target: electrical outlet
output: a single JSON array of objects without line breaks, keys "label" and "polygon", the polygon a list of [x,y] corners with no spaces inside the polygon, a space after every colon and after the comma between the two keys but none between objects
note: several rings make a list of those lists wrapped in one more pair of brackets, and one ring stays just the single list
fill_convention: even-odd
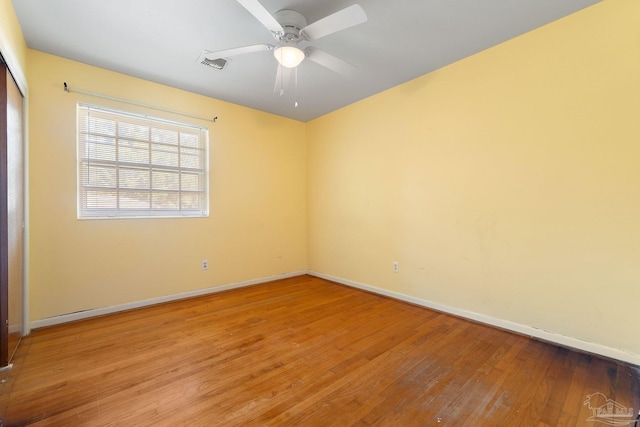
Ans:
[{"label": "electrical outlet", "polygon": [[202,270],[208,270],[208,260],[202,260],[201,265]]},{"label": "electrical outlet", "polygon": [[399,263],[397,262],[393,262],[392,265],[392,269],[394,273],[398,273],[399,271]]}]

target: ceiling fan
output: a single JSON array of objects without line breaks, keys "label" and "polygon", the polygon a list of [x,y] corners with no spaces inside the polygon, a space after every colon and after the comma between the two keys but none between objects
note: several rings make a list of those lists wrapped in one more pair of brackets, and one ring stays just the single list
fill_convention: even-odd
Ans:
[{"label": "ceiling fan", "polygon": [[259,44],[228,49],[208,53],[204,56],[207,60],[212,61],[260,51],[272,51],[278,63],[276,82],[276,89],[280,84],[280,92],[283,93],[284,82],[289,79],[290,70],[295,69],[306,58],[319,64],[335,72],[345,75],[349,75],[356,69],[353,65],[328,53],[310,46],[302,46],[307,42],[316,40],[367,21],[367,16],[361,6],[355,4],[327,16],[310,24],[302,14],[296,11],[287,9],[281,10],[273,14],[269,13],[258,0],[236,0],[246,9],[265,27],[270,31],[278,43],[274,44]]}]

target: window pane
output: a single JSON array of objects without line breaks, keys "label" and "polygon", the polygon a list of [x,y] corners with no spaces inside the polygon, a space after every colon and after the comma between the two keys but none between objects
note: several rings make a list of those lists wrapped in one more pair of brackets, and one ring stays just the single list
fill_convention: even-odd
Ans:
[{"label": "window pane", "polygon": [[93,117],[89,115],[81,122],[80,129],[81,132],[89,132],[93,134],[109,136],[116,136],[116,122],[113,120],[106,119],[98,117]]},{"label": "window pane", "polygon": [[178,167],[179,165],[178,158],[178,147],[163,146],[155,145],[154,144],[152,154],[152,163],[155,165],[161,166]]},{"label": "window pane", "polygon": [[116,177],[116,169],[112,167],[102,166],[94,166],[90,164],[85,164],[82,169],[81,178],[84,184],[89,187],[99,187],[114,188],[117,186]]},{"label": "window pane", "polygon": [[202,154],[200,150],[186,149],[182,149],[180,161],[181,163],[180,167],[197,169],[202,168],[202,157],[201,159]]},{"label": "window pane", "polygon": [[184,209],[200,209],[200,203],[199,197],[197,194],[193,193],[182,193],[181,196],[181,207]]},{"label": "window pane", "polygon": [[177,145],[178,143],[178,132],[173,130],[161,129],[153,128],[151,131],[151,140],[152,142],[168,144]]},{"label": "window pane", "polygon": [[149,140],[149,127],[147,126],[124,122],[118,122],[118,136],[121,138],[137,139],[144,140]]},{"label": "window pane", "polygon": [[179,184],[180,175],[176,172],[166,172],[154,171],[152,177],[153,175],[153,188],[161,190],[180,190],[180,182]]},{"label": "window pane", "polygon": [[150,189],[150,170],[128,169],[119,169],[119,188],[136,189]]},{"label": "window pane", "polygon": [[150,208],[150,192],[134,191],[128,191],[124,192],[120,192],[119,203],[119,209],[129,209],[142,210]]},{"label": "window pane", "polygon": [[185,191],[191,191],[195,192],[201,190],[200,185],[200,178],[199,174],[193,174],[183,173],[181,176],[181,189]]},{"label": "window pane", "polygon": [[85,193],[84,197],[87,209],[113,209],[117,208],[117,191],[102,191],[90,190]]},{"label": "window pane", "polygon": [[81,140],[81,147],[85,158],[93,160],[101,160],[114,161],[116,156],[116,140],[112,138],[88,134],[83,134],[80,136]]},{"label": "window pane", "polygon": [[199,135],[191,133],[181,133],[180,136],[181,141],[181,145],[185,147],[190,147],[197,148],[201,147],[201,145]]},{"label": "window pane", "polygon": [[179,209],[179,203],[180,197],[179,193],[175,193],[161,192],[157,191],[153,193],[153,209],[174,210]]},{"label": "window pane", "polygon": [[118,161],[123,162],[145,164],[149,164],[149,144],[144,142],[139,142],[119,139],[118,154]]}]

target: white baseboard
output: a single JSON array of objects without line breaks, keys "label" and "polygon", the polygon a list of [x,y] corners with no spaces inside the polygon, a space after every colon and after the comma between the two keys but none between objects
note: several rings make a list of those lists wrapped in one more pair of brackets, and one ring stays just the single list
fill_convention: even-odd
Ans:
[{"label": "white baseboard", "polygon": [[18,333],[18,332],[23,333],[23,326],[20,322],[19,324],[15,324],[11,325],[8,326],[8,330],[9,334]]},{"label": "white baseboard", "polygon": [[220,292],[259,284],[281,279],[299,276],[308,273],[305,271],[298,271],[240,282],[224,285],[212,287],[154,298],[111,306],[85,310],[78,312],[51,317],[30,322],[31,329],[41,328],[104,315],[173,301],[216,293]]},{"label": "white baseboard", "polygon": [[640,355],[598,344],[563,335],[553,332],[473,312],[452,307],[427,300],[344,279],[316,272],[310,271],[307,274],[345,285],[414,304],[456,316],[535,338],[564,347],[628,363],[640,367]]}]

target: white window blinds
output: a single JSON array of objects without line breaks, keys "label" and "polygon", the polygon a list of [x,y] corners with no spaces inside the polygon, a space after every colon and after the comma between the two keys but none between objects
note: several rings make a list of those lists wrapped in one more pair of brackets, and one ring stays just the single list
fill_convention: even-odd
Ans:
[{"label": "white window blinds", "polygon": [[134,217],[159,217],[208,216],[208,129],[144,117],[78,103],[77,112],[78,134],[78,218]]}]

